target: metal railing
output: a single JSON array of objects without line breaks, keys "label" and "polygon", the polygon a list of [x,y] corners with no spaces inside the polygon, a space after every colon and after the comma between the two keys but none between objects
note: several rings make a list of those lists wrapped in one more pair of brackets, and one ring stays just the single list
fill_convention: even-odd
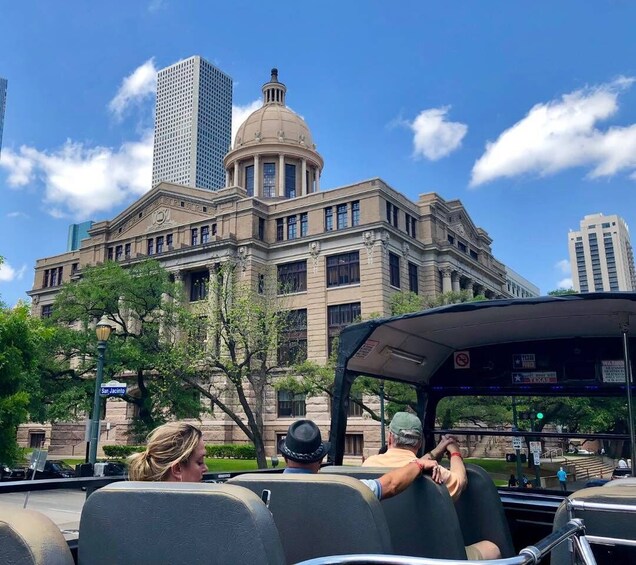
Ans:
[{"label": "metal railing", "polygon": [[[572,519],[564,526],[546,537],[535,545],[522,549],[517,556],[493,560],[474,561],[470,559],[459,563],[470,565],[535,565],[542,561],[555,547],[564,542],[571,540],[579,558],[584,565],[597,565],[585,535],[585,528],[581,519]],[[304,561],[296,565],[447,565],[458,561],[450,560],[431,558],[420,558],[403,556],[368,554],[358,554],[356,555],[341,555],[317,558]]]}]

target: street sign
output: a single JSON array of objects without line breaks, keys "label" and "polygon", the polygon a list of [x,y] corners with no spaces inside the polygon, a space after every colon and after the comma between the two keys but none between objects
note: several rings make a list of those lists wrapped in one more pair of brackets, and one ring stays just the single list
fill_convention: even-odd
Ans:
[{"label": "street sign", "polygon": [[44,469],[48,453],[47,450],[36,449],[31,453],[30,462],[30,468],[42,472]]},{"label": "street sign", "polygon": [[126,383],[115,381],[111,381],[102,384],[100,388],[100,396],[122,396],[126,393],[127,387]]},{"label": "street sign", "polygon": [[519,436],[516,436],[512,438],[512,443],[513,449],[517,450],[518,449],[522,449],[522,446],[523,438]]},{"label": "street sign", "polygon": [[533,452],[534,465],[540,466],[540,453],[538,452]]},{"label": "street sign", "polygon": [[532,441],[530,442],[529,443],[530,451],[533,453],[539,453],[540,455],[541,449],[541,442],[539,441]]}]

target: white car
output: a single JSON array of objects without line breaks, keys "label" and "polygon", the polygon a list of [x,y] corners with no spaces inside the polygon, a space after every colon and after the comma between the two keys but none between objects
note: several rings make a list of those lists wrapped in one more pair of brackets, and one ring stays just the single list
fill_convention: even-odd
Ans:
[{"label": "white car", "polygon": [[576,451],[576,453],[579,455],[594,455],[594,452],[591,451],[586,449],[581,449],[581,448]]}]

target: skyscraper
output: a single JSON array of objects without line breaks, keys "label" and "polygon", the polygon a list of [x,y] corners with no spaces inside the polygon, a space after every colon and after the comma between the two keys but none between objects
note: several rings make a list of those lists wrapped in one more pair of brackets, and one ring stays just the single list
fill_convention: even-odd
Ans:
[{"label": "skyscraper", "polygon": [[605,216],[600,214],[586,215],[580,223],[580,231],[569,231],[569,251],[574,289],[579,292],[618,291],[631,291],[636,289],[636,276],[633,253],[627,224],[622,218],[616,215]]},{"label": "skyscraper", "polygon": [[7,80],[0,77],[0,153],[1,155],[2,143],[3,131],[4,119],[6,104]]},{"label": "skyscraper", "polygon": [[89,237],[88,229],[89,231],[94,223],[94,222],[90,220],[77,224],[71,224],[69,227],[67,245],[67,252],[77,250],[80,248],[81,240]]},{"label": "skyscraper", "polygon": [[200,56],[194,56],[158,71],[152,185],[165,181],[199,188],[216,189],[225,186],[225,173],[223,159],[231,144],[232,79]]}]

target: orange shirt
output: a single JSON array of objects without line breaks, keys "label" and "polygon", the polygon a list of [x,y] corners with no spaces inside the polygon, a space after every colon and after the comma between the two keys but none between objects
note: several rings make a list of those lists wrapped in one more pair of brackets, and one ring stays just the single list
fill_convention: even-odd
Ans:
[{"label": "orange shirt", "polygon": [[[363,466],[370,467],[401,467],[410,463],[416,456],[412,451],[402,448],[390,448],[383,454],[374,455],[369,457],[364,461]],[[454,501],[458,499],[463,489],[459,479],[452,471],[448,471],[449,475],[445,482],[448,491]]]}]

